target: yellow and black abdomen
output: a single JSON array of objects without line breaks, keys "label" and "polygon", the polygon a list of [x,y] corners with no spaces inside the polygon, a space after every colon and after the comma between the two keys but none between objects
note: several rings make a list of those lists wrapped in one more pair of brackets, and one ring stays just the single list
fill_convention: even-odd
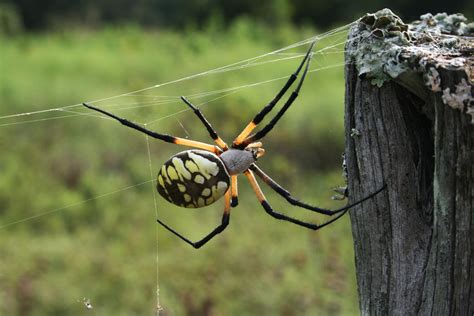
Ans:
[{"label": "yellow and black abdomen", "polygon": [[168,201],[179,206],[189,208],[197,208],[206,206],[212,204],[224,195],[229,188],[230,184],[230,177],[221,159],[213,153],[201,150],[187,150],[172,156],[169,160],[165,162],[158,174],[157,185],[157,189],[160,195]]}]

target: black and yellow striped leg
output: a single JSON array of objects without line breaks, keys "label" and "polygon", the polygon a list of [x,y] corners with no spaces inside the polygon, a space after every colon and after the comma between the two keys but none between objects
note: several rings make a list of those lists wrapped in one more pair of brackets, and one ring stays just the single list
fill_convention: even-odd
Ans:
[{"label": "black and yellow striped leg", "polygon": [[283,87],[273,99],[265,106],[233,141],[233,147],[242,148],[241,144],[255,128],[273,108],[291,86],[297,78],[306,61],[308,60],[314,46],[315,42],[313,42],[307,52],[305,56],[299,65],[297,69],[290,77]]},{"label": "black and yellow striped leg", "polygon": [[347,205],[341,208],[335,210],[331,210],[317,207],[310,205],[300,201],[292,196],[291,193],[282,187],[261,170],[257,165],[254,164],[250,166],[250,169],[275,191],[286,199],[290,204],[322,214],[330,216],[347,210],[371,198],[385,189],[387,185],[384,185],[379,189],[373,193],[353,203]]},{"label": "black and yellow striped leg", "polygon": [[236,207],[238,204],[238,182],[237,175],[232,175],[231,178],[231,205],[232,207]]},{"label": "black and yellow striped leg", "polygon": [[298,84],[296,88],[289,97],[284,105],[273,118],[269,123],[256,133],[248,137],[240,143],[242,147],[244,147],[251,143],[255,142],[260,139],[266,136],[267,133],[270,132],[279,120],[284,114],[287,110],[294,102],[298,96],[301,88],[306,76],[309,69],[312,53],[309,56],[305,69]]},{"label": "black and yellow striped leg", "polygon": [[322,228],[332,223],[344,215],[348,210],[342,212],[330,220],[320,225],[311,223],[304,222],[302,221],[274,211],[267,201],[261,189],[258,184],[252,171],[248,169],[244,174],[246,175],[249,181],[261,204],[265,210],[267,214],[277,219],[287,221],[297,225],[305,227],[313,230],[317,230]]},{"label": "black and yellow striped leg", "polygon": [[128,127],[132,128],[148,135],[154,138],[167,142],[179,145],[203,149],[217,154],[222,151],[216,146],[197,141],[190,140],[169,135],[165,134],[160,134],[149,130],[135,123],[119,117],[113,114],[85,103],[83,103],[84,106],[90,109],[97,111],[114,119],[118,121],[122,124]]},{"label": "black and yellow striped leg", "polygon": [[208,131],[210,136],[221,149],[225,151],[228,149],[228,145],[220,138],[209,122],[204,116],[203,114],[198,107],[195,106],[188,100],[183,96],[181,96],[181,100],[189,106],[198,117],[205,126]]},{"label": "black and yellow striped leg", "polygon": [[196,249],[200,248],[218,234],[222,232],[228,225],[230,221],[230,211],[231,207],[230,203],[231,197],[231,190],[228,190],[225,196],[225,207],[223,216],[221,222],[221,224],[216,227],[213,231],[197,242],[193,242],[177,232],[173,229],[158,219],[157,220],[158,223],[185,242],[189,244]]}]

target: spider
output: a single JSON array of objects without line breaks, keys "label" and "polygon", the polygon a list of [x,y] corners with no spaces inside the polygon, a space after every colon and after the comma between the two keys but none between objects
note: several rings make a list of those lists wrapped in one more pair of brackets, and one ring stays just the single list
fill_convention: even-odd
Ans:
[{"label": "spider", "polygon": [[[158,173],[157,180],[157,190],[164,199],[178,206],[189,208],[198,208],[210,205],[224,196],[224,210],[221,222],[217,227],[199,241],[193,242],[163,222],[158,219],[158,223],[185,242],[197,249],[201,247],[226,228],[230,221],[230,208],[238,206],[237,176],[243,173],[247,178],[260,203],[266,212],[272,217],[314,230],[317,230],[332,223],[341,217],[352,207],[372,197],[384,189],[382,188],[358,201],[335,210],[324,209],[307,204],[293,197],[289,191],[284,188],[266,174],[256,164],[257,159],[263,156],[265,152],[259,140],[267,135],[297,98],[309,68],[312,56],[313,42],[296,70],[290,77],[278,93],[253,119],[234,140],[230,147],[221,139],[201,111],[182,95],[181,100],[195,113],[207,130],[215,145],[159,133],[147,129],[135,123],[83,102],[84,107],[97,111],[118,121],[122,124],[157,139],[174,144],[197,148],[178,153],[165,162]],[[321,224],[308,223],[280,213],[272,209],[257,182],[255,174],[266,184],[293,205],[318,213],[330,216],[338,215]],[[269,123],[256,133],[251,134],[258,125],[280,100],[297,79],[304,66],[303,72],[295,89],[278,112]]]}]

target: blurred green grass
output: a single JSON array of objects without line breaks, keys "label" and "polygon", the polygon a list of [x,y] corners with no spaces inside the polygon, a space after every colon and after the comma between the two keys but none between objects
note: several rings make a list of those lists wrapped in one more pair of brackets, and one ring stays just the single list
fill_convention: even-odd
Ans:
[{"label": "blurred green grass", "polygon": [[[146,315],[154,312],[156,284],[156,221],[151,182],[97,199],[101,195],[151,179],[145,136],[110,121],[84,116],[55,119],[50,118],[71,114],[66,112],[48,112],[43,114],[0,120],[0,226],[67,206],[71,207],[0,229],[0,315],[80,315],[87,312],[80,301],[89,297],[98,315]],[[264,213],[246,181],[240,177],[240,206],[233,210],[230,227],[198,252],[161,229],[159,233],[159,282],[161,303],[167,315],[358,315],[351,232],[347,217],[316,233],[273,219]],[[147,31],[131,26],[94,31],[76,30],[1,38],[1,85],[0,116],[49,109],[120,94],[180,78],[266,53],[314,35],[314,30],[288,27],[270,30],[241,19],[225,32],[212,25],[203,31],[188,30],[184,33]],[[264,142],[267,153],[258,164],[302,200],[324,207],[341,205],[330,201],[331,188],[343,183],[339,166],[343,149],[343,67],[336,67],[309,74],[298,100]],[[202,110],[228,143],[285,82],[281,80],[235,93],[202,105]],[[124,109],[124,104],[143,101],[150,97],[120,97],[97,104],[128,118],[142,122],[157,121],[148,127],[163,132],[209,142],[205,131],[190,111],[174,114],[187,108],[181,102]],[[198,78],[146,91],[148,95],[185,95],[239,86],[290,75],[300,60],[292,59]],[[194,211],[175,207],[158,198],[159,217],[194,240],[203,236],[219,222],[223,203]],[[168,157],[185,148],[150,140],[153,175]],[[312,221],[325,218],[291,207],[265,186],[266,195],[276,209]],[[315,55],[311,70],[343,63],[342,54]],[[343,41],[344,37],[340,36],[319,44],[319,48]],[[198,104],[216,97],[191,100]],[[304,53],[306,47],[299,47],[292,52]]]}]

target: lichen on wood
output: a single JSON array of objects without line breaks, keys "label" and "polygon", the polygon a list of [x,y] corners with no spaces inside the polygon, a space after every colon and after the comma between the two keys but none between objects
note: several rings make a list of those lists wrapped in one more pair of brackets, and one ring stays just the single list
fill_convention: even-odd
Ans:
[{"label": "lichen on wood", "polygon": [[[471,116],[471,121],[474,125],[474,90],[472,86],[474,79],[474,23],[467,23],[467,19],[461,14],[448,15],[444,13],[433,15],[429,13],[421,16],[419,20],[407,25],[387,8],[376,13],[364,15],[353,28],[357,36],[348,40],[347,53],[348,62],[354,62],[360,76],[364,75],[371,79],[371,83],[380,87],[387,81],[395,80],[424,100],[428,94],[425,87],[434,92],[442,92],[444,96],[443,103]],[[440,73],[444,70],[464,72],[464,78],[457,82],[443,82]]]}]

